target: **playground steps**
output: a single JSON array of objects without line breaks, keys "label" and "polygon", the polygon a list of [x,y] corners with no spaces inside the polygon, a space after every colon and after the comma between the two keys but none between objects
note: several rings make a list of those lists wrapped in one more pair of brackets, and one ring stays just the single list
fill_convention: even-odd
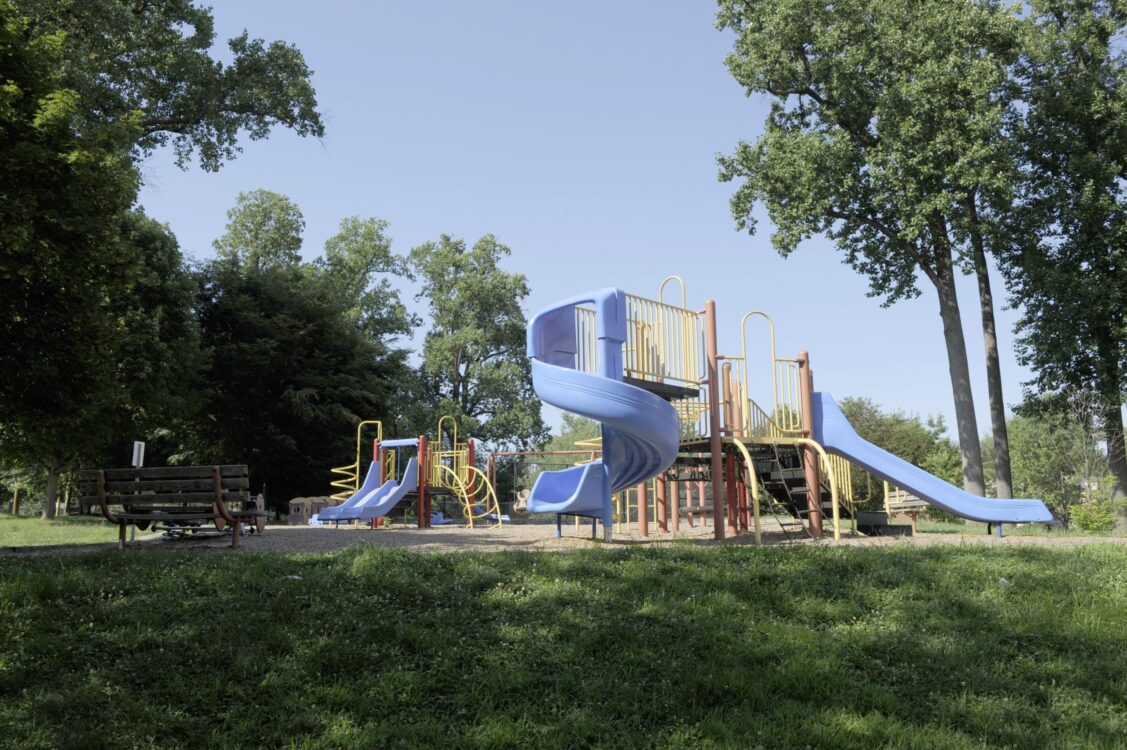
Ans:
[{"label": "playground steps", "polygon": [[[748,446],[756,466],[756,471],[766,493],[788,514],[799,521],[805,522],[809,514],[807,499],[808,489],[805,476],[803,452],[798,446],[773,444],[753,444]],[[832,496],[826,489],[820,488],[820,506],[824,520],[833,517]],[[842,503],[839,507],[840,518],[849,518],[849,509]]]}]

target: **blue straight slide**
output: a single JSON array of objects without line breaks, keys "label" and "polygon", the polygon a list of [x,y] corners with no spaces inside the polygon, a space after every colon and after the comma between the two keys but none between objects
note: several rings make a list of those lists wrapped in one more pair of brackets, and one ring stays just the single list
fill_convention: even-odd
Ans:
[{"label": "blue straight slide", "polygon": [[373,461],[370,465],[364,481],[358,490],[351,496],[340,504],[323,509],[308,520],[309,525],[318,525],[325,521],[332,520],[346,510],[364,501],[374,492],[380,488],[380,461]]},{"label": "blue straight slide", "polygon": [[407,495],[417,490],[418,484],[418,459],[412,457],[404,468],[404,473],[402,479],[398,481],[394,479],[389,480],[366,500],[344,511],[336,517],[329,520],[340,521],[369,521],[375,518],[384,516]]},{"label": "blue straight slide", "polygon": [[1015,523],[1050,522],[1054,518],[1042,501],[1030,499],[1012,500],[996,500],[975,496],[936,477],[900,458],[864,440],[857,433],[829,394],[814,392],[813,400],[814,439],[829,452],[839,455],[861,466],[870,472],[934,505],[963,518],[988,523]]},{"label": "blue straight slide", "polygon": [[[604,525],[604,537],[609,540],[613,521],[612,494],[637,484],[663,471],[675,460],[680,440],[680,423],[674,407],[661,398],[645,390],[623,382],[623,347],[627,332],[625,293],[620,290],[608,288],[567,299],[539,312],[528,325],[527,351],[532,363],[532,375],[535,392],[545,402],[602,423],[602,459],[560,471],[545,471],[539,475],[527,500],[529,513],[557,513],[600,518]],[[597,375],[577,370],[576,305],[589,305],[596,307]]]}]

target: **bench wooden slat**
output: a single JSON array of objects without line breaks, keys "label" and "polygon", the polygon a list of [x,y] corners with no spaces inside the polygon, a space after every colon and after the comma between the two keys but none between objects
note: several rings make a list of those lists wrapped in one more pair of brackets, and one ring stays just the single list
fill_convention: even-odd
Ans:
[{"label": "bench wooden slat", "polygon": [[[214,477],[203,479],[165,479],[132,481],[124,480],[104,482],[106,493],[153,492],[163,493],[185,491],[214,491]],[[245,489],[249,487],[249,478],[244,477],[222,477],[222,484],[225,490]],[[79,481],[79,488],[82,495],[98,495],[97,479],[90,481]]]},{"label": "bench wooden slat", "polygon": [[[209,479],[213,477],[214,466],[185,466],[182,467],[120,468],[104,469],[106,481],[136,479],[175,479],[179,478],[188,479]],[[246,476],[248,472],[246,464],[240,465],[220,465],[221,477],[231,477]],[[79,471],[79,480],[96,482],[99,470],[95,469],[84,469]]]},{"label": "bench wooden slat", "polygon": [[189,514],[185,513],[176,513],[164,511],[156,511],[149,513],[119,513],[115,514],[117,518],[129,521],[172,521],[181,522],[187,520],[205,520],[221,518],[220,513],[210,512],[207,513],[197,512]]},{"label": "bench wooden slat", "polygon": [[[216,499],[216,492],[206,492],[157,493],[140,495],[130,494],[106,494],[106,504],[113,505],[134,505],[160,503],[169,503],[201,501],[208,501]],[[222,495],[222,501],[227,502],[249,501],[249,494],[245,491],[224,491]],[[101,498],[97,495],[82,495],[81,502],[97,503]]]}]

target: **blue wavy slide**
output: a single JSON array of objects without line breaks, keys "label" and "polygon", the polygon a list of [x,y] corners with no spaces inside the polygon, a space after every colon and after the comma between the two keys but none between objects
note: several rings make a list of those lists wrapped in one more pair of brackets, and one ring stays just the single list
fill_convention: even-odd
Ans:
[{"label": "blue wavy slide", "polygon": [[1053,521],[1053,516],[1042,501],[1030,499],[1012,500],[997,500],[975,496],[936,477],[900,458],[864,440],[857,433],[829,394],[815,392],[813,401],[814,439],[829,452],[839,455],[861,466],[870,472],[934,505],[963,518],[988,523],[1024,523]]},{"label": "blue wavy slide", "polygon": [[[623,345],[627,337],[626,296],[620,289],[606,288],[567,299],[537,313],[528,326],[527,351],[532,363],[532,375],[535,392],[545,402],[602,423],[602,459],[560,471],[545,471],[538,477],[529,495],[527,508],[530,513],[557,513],[600,518],[604,526],[604,539],[610,540],[613,519],[612,494],[637,484],[663,471],[675,460],[680,440],[680,423],[674,407],[661,398],[645,390],[623,382]],[[577,305],[592,305],[596,308],[597,375],[577,370],[576,309]]]}]

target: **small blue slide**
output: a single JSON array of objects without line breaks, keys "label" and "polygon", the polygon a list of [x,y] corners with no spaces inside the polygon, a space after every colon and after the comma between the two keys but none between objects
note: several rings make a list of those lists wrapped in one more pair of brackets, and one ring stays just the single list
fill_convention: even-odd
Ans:
[{"label": "small blue slide", "polygon": [[934,505],[963,518],[988,523],[1024,523],[1053,521],[1053,516],[1042,501],[1029,499],[1013,500],[997,500],[975,496],[936,477],[900,458],[864,440],[857,433],[829,394],[814,392],[813,400],[814,439],[829,452],[839,455],[861,466],[870,472]]},{"label": "small blue slide", "polygon": [[355,493],[339,505],[325,508],[308,520],[308,525],[320,525],[324,522],[335,519],[343,512],[363,502],[380,488],[380,477],[381,473],[379,461],[373,461],[370,465],[363,483]]},{"label": "small blue slide", "polygon": [[[623,345],[627,337],[626,298],[622,290],[607,288],[564,300],[538,313],[529,324],[527,342],[535,391],[545,402],[602,423],[602,459],[560,471],[545,471],[539,475],[527,500],[529,513],[557,513],[600,518],[604,525],[604,538],[610,539],[613,517],[612,494],[637,484],[661,472],[674,462],[679,447],[680,423],[674,407],[661,398],[645,390],[623,382]],[[596,307],[597,375],[575,370],[577,357],[576,306],[589,304]]]},{"label": "small blue slide", "polygon": [[404,469],[404,473],[401,480],[390,479],[365,501],[344,511],[330,521],[370,521],[378,517],[383,517],[407,495],[417,490],[418,484],[418,458],[411,457]]}]

